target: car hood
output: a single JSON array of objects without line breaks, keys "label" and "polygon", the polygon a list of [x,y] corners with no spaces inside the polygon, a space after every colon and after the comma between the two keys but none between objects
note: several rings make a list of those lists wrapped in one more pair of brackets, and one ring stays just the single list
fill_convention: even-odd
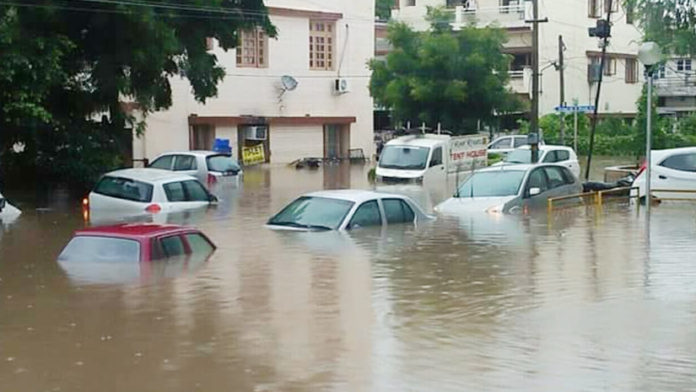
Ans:
[{"label": "car hood", "polygon": [[453,197],[446,200],[435,207],[435,211],[444,214],[456,214],[472,212],[485,212],[487,209],[504,205],[514,199],[516,196],[507,196],[503,197],[478,197],[474,198],[468,197],[461,197],[459,198]]},{"label": "car hood", "polygon": [[410,179],[418,178],[422,176],[425,170],[426,169],[418,170],[409,170],[397,169],[383,168],[379,166],[376,169],[376,175],[387,177]]}]

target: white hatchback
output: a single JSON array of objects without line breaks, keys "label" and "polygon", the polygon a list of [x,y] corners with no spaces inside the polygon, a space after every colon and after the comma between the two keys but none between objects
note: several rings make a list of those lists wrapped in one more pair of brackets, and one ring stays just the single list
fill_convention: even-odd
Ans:
[{"label": "white hatchback", "polygon": [[204,186],[195,178],[159,169],[139,168],[113,171],[103,176],[95,186],[88,198],[88,205],[90,212],[117,212],[124,215],[133,215],[145,213],[174,212],[190,209],[204,207],[217,202],[217,198],[208,192]]},{"label": "white hatchback", "polygon": [[[578,179],[580,176],[580,167],[577,155],[573,149],[569,147],[557,145],[539,145],[539,152],[538,163],[553,163],[567,167]],[[508,154],[503,161],[493,165],[510,164],[527,164],[531,163],[531,153],[529,144],[517,148]]]},{"label": "white hatchback", "polygon": [[[687,147],[683,148],[679,148],[660,150],[653,150],[651,153],[651,193],[653,198],[662,199],[696,199],[696,147]],[[645,197],[646,173],[645,168],[642,167],[632,185],[638,188],[640,198]]]}]

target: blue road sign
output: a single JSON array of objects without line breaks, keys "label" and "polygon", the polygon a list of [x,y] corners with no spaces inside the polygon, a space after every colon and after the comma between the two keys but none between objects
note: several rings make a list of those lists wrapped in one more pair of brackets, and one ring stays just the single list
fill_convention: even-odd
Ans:
[{"label": "blue road sign", "polygon": [[556,106],[554,111],[566,113],[579,112],[593,112],[595,108],[594,105],[575,105],[571,106]]}]

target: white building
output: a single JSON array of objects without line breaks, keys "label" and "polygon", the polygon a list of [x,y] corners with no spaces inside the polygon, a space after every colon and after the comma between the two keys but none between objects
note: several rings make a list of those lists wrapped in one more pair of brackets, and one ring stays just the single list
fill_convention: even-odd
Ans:
[{"label": "white building", "polygon": [[[195,101],[188,79],[178,78],[171,79],[173,105],[169,110],[152,114],[147,118],[147,131],[133,142],[134,159],[152,158],[166,151],[211,148],[216,138],[229,139],[234,156],[241,160],[244,155],[272,163],[285,163],[307,157],[348,157],[351,149],[361,149],[366,157],[373,155],[373,102],[368,90],[370,73],[366,63],[374,56],[374,2],[347,0],[266,0],[271,20],[279,34],[275,40],[258,31],[243,32],[240,48],[226,52],[210,41],[210,47],[228,74],[219,87],[219,94],[202,105]],[[298,82],[295,89],[291,78],[280,79],[286,75]]]},{"label": "white building", "polygon": [[[596,92],[596,66],[599,62],[601,51],[599,39],[588,36],[588,28],[595,26],[598,19],[606,17],[607,0],[572,0],[539,1],[539,19],[548,18],[548,22],[539,24],[540,106],[540,114],[553,113],[555,107],[560,104],[560,79],[557,67],[559,56],[559,34],[564,41],[565,102],[572,104],[575,98],[580,105],[593,105]],[[393,12],[393,18],[407,23],[420,30],[428,29],[428,23],[425,19],[426,7],[437,7],[446,6],[454,15],[454,28],[474,22],[479,26],[496,25],[507,30],[509,39],[504,51],[514,56],[510,73],[511,79],[510,84],[514,91],[529,99],[531,91],[531,69],[532,41],[531,24],[524,21],[531,20],[531,1],[513,0],[400,0]],[[642,70],[636,57],[642,36],[632,20],[632,13],[623,9],[620,0],[614,0],[612,7],[612,25],[599,107],[599,114],[632,117],[637,111],[636,102],[640,95],[642,84]]]},{"label": "white building", "polygon": [[658,97],[658,111],[660,114],[680,116],[696,112],[696,59],[680,57],[676,57],[669,60],[664,64],[659,67],[655,73],[655,86]]}]

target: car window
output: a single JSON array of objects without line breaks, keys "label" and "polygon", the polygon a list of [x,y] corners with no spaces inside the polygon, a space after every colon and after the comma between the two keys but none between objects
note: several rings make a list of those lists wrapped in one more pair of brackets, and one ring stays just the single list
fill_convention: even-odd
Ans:
[{"label": "car window", "polygon": [[668,158],[659,165],[661,166],[675,170],[691,172],[696,172],[696,153],[690,153],[688,154],[680,154],[672,156]]},{"label": "car window", "polygon": [[238,173],[241,169],[239,165],[231,156],[227,155],[213,155],[207,157],[206,160],[208,170],[214,172],[219,172],[224,173],[231,172]]},{"label": "car window", "polygon": [[143,202],[150,202],[152,198],[153,186],[150,184],[125,178],[118,177],[104,176],[95,187],[94,192],[100,194],[107,196],[134,201]]},{"label": "car window", "polygon": [[180,236],[176,235],[175,236],[165,237],[159,239],[161,247],[165,257],[170,257],[182,255],[186,254],[184,245],[182,240]]},{"label": "car window", "polygon": [[158,158],[149,165],[149,167],[167,170],[171,170],[172,168],[172,162],[174,158],[172,155],[169,155]]},{"label": "car window", "polygon": [[163,185],[164,190],[166,195],[169,202],[182,202],[187,201],[186,195],[184,189],[183,182],[174,182],[168,183]]},{"label": "car window", "polygon": [[510,148],[510,138],[505,137],[507,138],[502,138],[496,141],[492,144],[491,144],[489,148],[492,149],[501,149]]},{"label": "car window", "polygon": [[337,230],[351,209],[354,203],[350,201],[330,198],[318,197],[302,196],[291,203],[269,220],[269,224],[274,225],[297,226],[319,226],[326,227]]},{"label": "car window", "polygon": [[542,193],[549,189],[548,188],[545,172],[540,168],[532,171],[529,177],[527,186],[527,190],[534,188],[540,188],[541,192]]},{"label": "car window", "polygon": [[58,257],[58,261],[104,262],[140,262],[140,245],[137,241],[128,239],[93,236],[76,236],[69,242]]},{"label": "car window", "polygon": [[175,160],[174,167],[174,171],[197,170],[196,159],[194,156],[184,155],[177,155]]},{"label": "car window", "polygon": [[550,163],[557,162],[557,151],[555,150],[550,150],[552,151],[547,151],[547,152],[542,161],[542,162],[546,163]]},{"label": "car window", "polygon": [[527,141],[527,137],[525,136],[521,137],[515,137],[514,140],[514,146],[515,148],[528,144]]},{"label": "car window", "polygon": [[192,253],[197,254],[209,254],[215,249],[211,242],[202,235],[198,233],[192,233],[185,235]]},{"label": "car window", "polygon": [[566,161],[570,159],[570,155],[569,151],[565,150],[556,150],[556,162],[561,162]]},{"label": "car window", "polygon": [[441,165],[443,164],[442,153],[442,147],[438,147],[433,150],[433,152],[430,164],[431,168],[433,166]]},{"label": "car window", "polygon": [[521,170],[499,171],[490,171],[476,172],[465,181],[459,188],[455,196],[461,198],[484,197],[491,197],[510,196],[517,195],[519,191],[526,172]]},{"label": "car window", "polygon": [[348,228],[363,227],[381,225],[382,223],[381,216],[378,205],[376,201],[372,200],[364,203],[357,209],[352,218]]},{"label": "car window", "polygon": [[209,195],[205,188],[197,181],[195,180],[183,181],[184,188],[186,192],[187,197],[187,201],[209,201]]},{"label": "car window", "polygon": [[576,180],[575,176],[569,169],[564,167],[565,168],[561,168],[562,170],[563,175],[565,183],[569,185],[574,184]]},{"label": "car window", "polygon": [[383,199],[382,202],[385,214],[386,219],[389,224],[404,223],[414,222],[415,217],[414,213],[410,207],[405,201],[398,199]]},{"label": "car window", "polygon": [[560,168],[556,167],[545,167],[544,169],[546,173],[548,180],[548,185],[549,189],[551,189],[565,185],[566,181]]}]

